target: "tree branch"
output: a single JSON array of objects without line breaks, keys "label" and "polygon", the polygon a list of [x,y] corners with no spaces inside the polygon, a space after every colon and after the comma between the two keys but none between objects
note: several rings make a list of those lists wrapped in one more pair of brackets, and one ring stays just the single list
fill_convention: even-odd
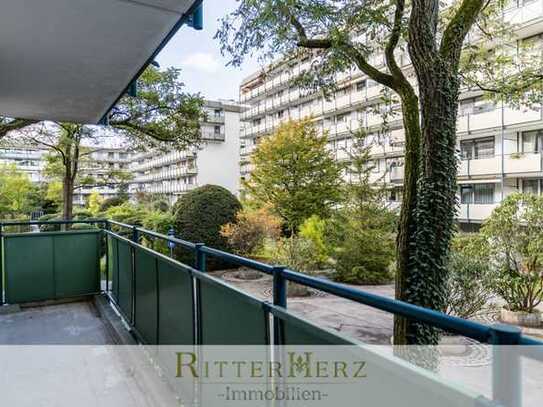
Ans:
[{"label": "tree branch", "polygon": [[463,1],[458,10],[449,23],[444,32],[439,51],[442,56],[443,57],[448,60],[458,60],[461,52],[463,43],[469,31],[475,22],[481,11],[485,5],[486,0],[463,0]]},{"label": "tree branch", "polygon": [[37,123],[38,122],[34,120],[22,119],[15,119],[10,122],[0,124],[0,139],[5,136],[8,132],[21,129],[35,123]]},{"label": "tree branch", "polygon": [[387,66],[395,81],[399,83],[403,86],[410,85],[403,72],[398,65],[394,55],[394,52],[400,40],[402,27],[402,20],[405,8],[405,0],[395,0],[395,8],[394,19],[390,37],[385,47],[385,57]]},{"label": "tree branch", "polygon": [[[397,88],[392,75],[382,72],[368,63],[366,57],[352,44],[346,41],[340,41],[337,45],[341,52],[354,61],[360,70],[377,82],[392,89],[396,90]],[[281,10],[289,20],[297,34],[298,38],[297,46],[312,49],[330,49],[334,44],[330,38],[308,38],[305,29],[301,23],[290,11],[286,6]]]}]

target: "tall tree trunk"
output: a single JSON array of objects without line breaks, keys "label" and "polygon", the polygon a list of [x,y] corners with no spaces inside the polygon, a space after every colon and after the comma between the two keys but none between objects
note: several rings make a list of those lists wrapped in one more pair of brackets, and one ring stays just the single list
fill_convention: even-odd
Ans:
[{"label": "tall tree trunk", "polygon": [[[419,121],[419,101],[413,89],[409,87],[400,93],[402,108],[405,137],[404,180],[402,203],[400,214],[396,244],[397,264],[397,271],[395,283],[395,298],[404,301],[409,301],[409,276],[415,253],[413,242],[416,234],[417,226],[416,214],[417,200],[417,182],[420,170],[421,138],[421,131]],[[394,344],[398,345],[407,344],[408,320],[396,315],[394,319]]]},{"label": "tall tree trunk", "polygon": [[[456,121],[459,85],[456,73],[450,72],[450,67],[439,57],[434,62],[428,72],[419,76],[422,119],[422,151],[421,174],[418,190],[418,199],[416,212],[417,228],[415,239],[416,254],[413,269],[408,278],[408,285],[418,288],[409,291],[408,298],[409,302],[441,311],[445,309],[445,284],[448,272],[447,265],[450,242],[455,228],[455,216],[457,203],[456,190],[457,157],[455,153],[456,145]],[[438,343],[438,331],[421,324],[410,324],[407,333],[407,343],[420,343],[417,338],[424,338],[425,342]]]},{"label": "tall tree trunk", "polygon": [[[437,48],[436,37],[438,21],[439,4],[438,0],[414,0],[409,23],[409,51],[418,80],[421,116],[421,155],[415,212],[416,224],[415,234],[411,238],[411,242],[414,246],[414,257],[409,259],[408,272],[405,277],[405,288],[402,299],[414,304],[437,310],[445,310],[445,285],[450,241],[453,235],[456,206],[456,184],[457,160],[455,152],[456,138],[456,118],[459,89],[458,64],[462,40],[461,35],[467,28],[461,19],[461,27],[456,30],[453,44],[456,48],[442,51]],[[404,344],[437,344],[439,337],[439,331],[427,325],[408,320],[404,324]]]},{"label": "tall tree trunk", "polygon": [[71,177],[65,174],[63,181],[63,220],[72,220],[73,214],[73,202],[74,184]]}]

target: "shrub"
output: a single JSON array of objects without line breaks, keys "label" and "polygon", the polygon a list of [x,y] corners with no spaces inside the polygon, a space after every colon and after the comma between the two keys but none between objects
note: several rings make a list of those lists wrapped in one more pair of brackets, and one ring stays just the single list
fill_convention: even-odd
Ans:
[{"label": "shrub", "polygon": [[280,234],[281,224],[281,220],[276,216],[271,213],[267,207],[258,209],[244,208],[236,214],[236,221],[233,223],[229,223],[222,226],[220,232],[227,240],[229,247],[238,254],[245,256],[250,256],[262,250],[266,239],[276,240]]},{"label": "shrub", "polygon": [[[224,188],[216,185],[206,185],[195,189],[181,196],[174,206],[173,210],[175,221],[175,228],[180,238],[196,243],[200,242],[220,250],[228,250],[228,243],[226,237],[222,236],[220,232],[222,225],[235,222],[237,212],[241,210],[241,205],[237,198]],[[176,255],[180,261],[191,264],[194,256],[177,247]],[[225,264],[209,258],[207,265],[209,269],[218,269]]]},{"label": "shrub", "polygon": [[445,313],[463,318],[468,318],[472,317],[485,308],[493,293],[493,272],[486,252],[484,239],[478,234],[459,235],[454,238],[448,265],[448,277],[446,283],[446,306]]},{"label": "shrub", "polygon": [[486,239],[495,264],[498,276],[494,284],[494,291],[506,301],[506,308],[512,311],[534,312],[537,306],[543,302],[543,197],[530,194],[523,194],[517,193],[508,196],[493,212],[481,229],[481,233]]},{"label": "shrub", "polygon": [[314,243],[310,240],[299,236],[291,235],[293,236],[281,238],[276,241],[268,240],[266,246],[264,255],[274,264],[286,266],[293,270],[306,273],[310,273],[318,269],[319,265],[319,260],[315,250]]},{"label": "shrub", "polygon": [[[40,232],[44,232],[59,231],[60,229],[60,225],[56,224],[43,224],[39,226]],[[62,215],[57,213],[55,214],[47,214],[42,216],[37,220],[42,221],[53,221],[62,220]]]},{"label": "shrub", "polygon": [[394,261],[395,249],[392,217],[386,209],[375,207],[367,207],[364,212],[364,216],[357,216],[354,212],[348,211],[338,214],[329,224],[327,234],[331,240],[330,244],[334,246],[332,257],[335,262],[335,277],[337,281],[354,284],[364,284],[373,285],[389,283],[394,279],[390,268]]},{"label": "shrub", "polygon": [[73,220],[80,220],[91,219],[95,217],[91,211],[90,210],[82,209],[75,209],[73,215]]},{"label": "shrub", "polygon": [[105,214],[107,219],[109,219],[128,224],[133,225],[141,226],[145,215],[145,211],[142,207],[134,205],[128,202],[124,202],[122,205],[110,207]]},{"label": "shrub", "polygon": [[71,225],[71,230],[91,230],[96,229],[98,228],[94,225],[85,223],[75,223]]},{"label": "shrub", "polygon": [[[172,228],[174,223],[174,217],[170,212],[150,211],[152,212],[147,212],[142,220],[143,226],[146,229],[158,232],[158,233],[167,234],[170,228]],[[166,241],[162,239],[155,239],[148,237],[144,237],[145,244],[152,249],[164,254],[169,254],[169,248]]]},{"label": "shrub", "polygon": [[104,212],[108,210],[109,208],[122,205],[126,200],[121,197],[115,196],[117,197],[106,198],[100,205],[100,209],[99,207],[100,212]]},{"label": "shrub", "polygon": [[329,250],[325,242],[326,221],[315,215],[314,215],[304,221],[304,223],[300,226],[299,235],[302,237],[311,241],[316,252],[316,257],[320,265],[324,265],[327,261],[329,257]]}]

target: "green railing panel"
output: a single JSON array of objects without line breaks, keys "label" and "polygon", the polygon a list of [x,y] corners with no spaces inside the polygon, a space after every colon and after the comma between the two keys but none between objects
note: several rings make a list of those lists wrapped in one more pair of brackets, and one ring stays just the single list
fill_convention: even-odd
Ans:
[{"label": "green railing panel", "polygon": [[263,303],[255,298],[222,283],[210,277],[200,276],[199,279],[201,331],[201,341],[203,345],[264,345],[269,343],[268,327],[269,323],[268,316],[263,307]]},{"label": "green railing panel", "polygon": [[179,265],[175,265],[166,260],[158,259],[159,294],[159,341],[161,345],[187,345],[194,344],[194,339],[195,335],[194,331],[193,280],[188,270]]},{"label": "green railing panel", "polygon": [[111,294],[114,300],[118,303],[118,240],[110,235],[105,235],[107,240],[108,260],[108,275],[111,280]]},{"label": "green railing panel", "polygon": [[99,256],[101,232],[97,230],[87,231],[12,234],[4,236],[4,273],[6,281],[6,300],[10,303],[18,303],[71,297],[96,293],[100,290],[99,283]]},{"label": "green railing panel", "polygon": [[27,236],[23,235],[16,235],[4,236],[4,270],[6,286],[6,302],[11,303],[18,303],[45,300],[54,298],[55,292],[54,266],[53,259],[53,239],[49,236],[40,236],[40,234],[32,234]]},{"label": "green railing panel", "polygon": [[100,230],[92,233],[86,233],[75,235],[70,234],[66,235],[61,234],[54,237],[55,280],[56,286],[56,298],[63,298],[92,293],[96,293],[100,291],[100,241],[102,236]]},{"label": "green railing panel", "polygon": [[139,248],[135,248],[135,314],[134,316],[135,328],[146,344],[157,344],[157,325],[158,321],[157,316],[158,309],[157,290],[157,270],[156,257]]},{"label": "green railing panel", "polygon": [[280,320],[281,341],[280,345],[355,345],[359,344],[356,340],[345,337],[334,331],[320,327],[306,320],[296,316],[275,306],[271,313]]},{"label": "green railing panel", "polygon": [[132,249],[129,243],[121,240],[117,240],[118,266],[118,276],[117,281],[118,285],[117,289],[118,297],[117,302],[126,319],[131,322],[133,318],[132,312],[133,290],[132,283],[133,285],[132,264]]}]

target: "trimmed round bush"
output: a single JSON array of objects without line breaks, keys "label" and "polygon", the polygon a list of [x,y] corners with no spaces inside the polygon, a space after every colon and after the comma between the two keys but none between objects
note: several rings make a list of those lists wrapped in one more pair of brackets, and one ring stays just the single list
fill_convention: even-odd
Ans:
[{"label": "trimmed round bush", "polygon": [[[206,185],[195,189],[181,196],[173,208],[175,227],[178,236],[185,240],[197,243],[203,243],[207,246],[217,249],[227,251],[229,250],[227,240],[220,232],[223,225],[235,222],[237,213],[242,207],[238,199],[225,188],[215,185]],[[193,264],[194,255],[181,248],[176,248],[176,257],[181,261],[188,264]],[[208,269],[219,269],[225,266],[223,263],[210,258],[207,263]]]}]

